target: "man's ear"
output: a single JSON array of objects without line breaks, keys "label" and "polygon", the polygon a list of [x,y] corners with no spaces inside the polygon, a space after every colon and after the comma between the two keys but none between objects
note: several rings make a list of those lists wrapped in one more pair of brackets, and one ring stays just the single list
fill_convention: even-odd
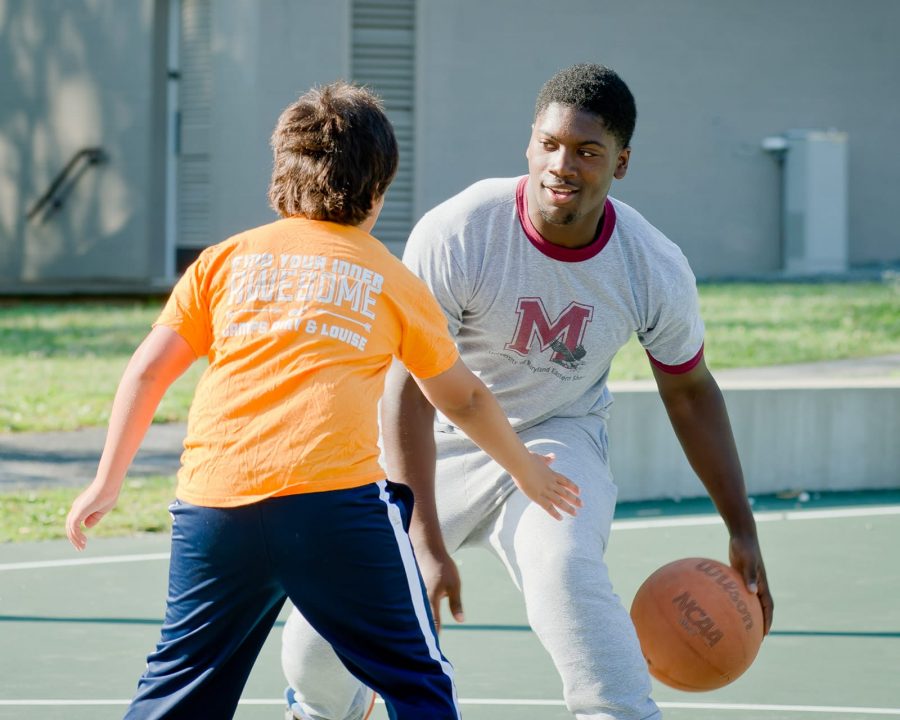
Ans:
[{"label": "man's ear", "polygon": [[626,146],[619,154],[617,161],[617,165],[614,174],[615,179],[620,179],[624,178],[627,172],[630,156],[631,148]]}]

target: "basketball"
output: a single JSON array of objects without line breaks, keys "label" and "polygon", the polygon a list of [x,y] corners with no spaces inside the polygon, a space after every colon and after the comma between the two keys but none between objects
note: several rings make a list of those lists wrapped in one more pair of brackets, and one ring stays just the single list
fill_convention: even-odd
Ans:
[{"label": "basketball", "polygon": [[707,691],[721,687],[737,679],[754,661],[763,640],[763,616],[758,597],[750,593],[738,573],[728,565],[706,558],[685,558],[665,565],[651,574],[638,590],[631,607],[631,616],[651,675],[668,686],[685,691]]}]

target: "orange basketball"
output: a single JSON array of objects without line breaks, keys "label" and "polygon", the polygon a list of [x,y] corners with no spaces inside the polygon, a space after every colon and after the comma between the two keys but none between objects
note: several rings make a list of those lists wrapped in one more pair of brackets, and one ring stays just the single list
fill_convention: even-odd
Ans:
[{"label": "orange basketball", "polygon": [[651,574],[638,590],[631,607],[631,616],[635,625],[642,650],[652,676],[673,688],[689,691],[706,691],[721,687],[735,680],[750,666],[757,654],[763,639],[763,616],[758,597],[749,593],[741,577],[729,566],[714,560],[702,558],[688,558],[669,563]]}]

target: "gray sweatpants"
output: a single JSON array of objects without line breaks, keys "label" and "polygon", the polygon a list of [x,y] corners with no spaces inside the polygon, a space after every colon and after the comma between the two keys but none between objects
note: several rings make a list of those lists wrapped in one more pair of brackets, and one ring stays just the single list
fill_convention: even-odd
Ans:
[{"label": "gray sweatpants", "polygon": [[[533,452],[556,454],[553,468],[578,483],[584,505],[577,515],[557,522],[515,488],[509,475],[464,436],[438,433],[437,502],[445,543],[451,553],[464,546],[486,547],[500,558],[524,597],[528,621],[550,655],[562,679],[566,705],[578,720],[656,720],[662,716],[650,696],[650,680],[629,615],[613,590],[604,560],[617,494],[609,468],[605,419],[592,415],[585,418],[552,418],[519,434]],[[283,631],[282,659],[286,678],[316,719],[343,720],[355,717],[365,697],[358,682],[345,670],[333,652],[294,609]]]}]

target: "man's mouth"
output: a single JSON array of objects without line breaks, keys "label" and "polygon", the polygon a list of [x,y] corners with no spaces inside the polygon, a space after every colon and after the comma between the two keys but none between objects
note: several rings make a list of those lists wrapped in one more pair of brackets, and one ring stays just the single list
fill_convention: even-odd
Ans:
[{"label": "man's mouth", "polygon": [[554,204],[563,204],[571,200],[578,192],[578,188],[568,185],[551,185],[543,184],[543,188],[547,193]]}]

